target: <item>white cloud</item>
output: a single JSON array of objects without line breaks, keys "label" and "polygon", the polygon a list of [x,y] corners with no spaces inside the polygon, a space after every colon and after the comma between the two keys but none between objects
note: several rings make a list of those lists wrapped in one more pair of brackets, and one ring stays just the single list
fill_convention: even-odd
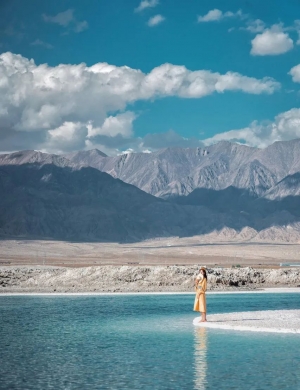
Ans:
[{"label": "white cloud", "polygon": [[284,32],[281,25],[273,25],[270,29],[266,29],[260,34],[256,35],[254,39],[251,42],[252,46],[251,53],[253,55],[258,55],[262,56],[267,55],[277,55],[285,53],[293,48],[293,41],[288,34]]},{"label": "white cloud", "polygon": [[58,24],[64,27],[67,27],[74,19],[74,11],[73,9],[69,9],[65,11],[57,14],[58,15],[52,16],[44,14],[42,16],[43,20],[46,22]]},{"label": "white cloud", "polygon": [[249,31],[253,33],[259,33],[264,31],[266,27],[265,23],[261,20],[260,19],[256,19],[256,20],[249,21],[246,28],[244,27],[241,28],[241,29]]},{"label": "white cloud", "polygon": [[245,16],[240,9],[236,13],[229,11],[223,13],[221,10],[217,9],[212,9],[214,10],[210,10],[207,14],[202,16],[198,16],[198,22],[209,22],[218,21],[229,18],[236,18],[234,17],[240,18],[244,18]]},{"label": "white cloud", "polygon": [[220,75],[219,79],[215,87],[217,92],[223,92],[227,90],[237,91],[237,90],[252,94],[271,93],[276,89],[280,87],[279,86],[278,82],[275,86],[273,79],[267,77],[262,79],[261,80],[245,76],[243,76],[238,73],[228,72],[224,75]]},{"label": "white cloud", "polygon": [[[33,148],[57,148],[60,141],[61,149],[67,149],[68,142],[71,148],[81,143],[77,140],[73,142],[69,135],[77,132],[82,138],[82,142],[89,140],[93,143],[93,138],[106,137],[106,143],[110,142],[108,138],[116,138],[119,144],[132,135],[132,124],[136,115],[131,112],[123,112],[129,104],[139,100],[150,100],[171,96],[185,98],[200,98],[215,93],[223,93],[227,91],[237,91],[253,94],[273,94],[281,85],[271,78],[256,79],[232,72],[222,74],[205,70],[191,71],[182,66],[164,64],[155,68],[146,75],[140,70],[125,66],[119,67],[105,63],[98,63],[89,67],[84,63],[76,65],[61,64],[52,68],[46,64],[36,65],[33,60],[9,52],[0,54],[0,147],[9,150],[10,145],[18,145],[18,149],[22,143],[28,148],[31,144]],[[64,131],[67,135],[64,139],[62,135]]]},{"label": "white cloud", "polygon": [[57,24],[61,26],[66,28],[70,26],[74,32],[79,33],[87,29],[88,27],[88,22],[84,20],[85,21],[79,21],[75,18],[73,9],[69,9],[65,11],[57,14],[58,15],[53,16],[42,14],[42,17],[45,22]]},{"label": "white cloud", "polygon": [[112,143],[108,143],[102,138],[99,139],[100,142],[96,144],[88,141],[85,146],[90,149],[96,147],[109,155],[117,155],[122,153],[137,152],[151,152],[162,148],[171,147],[184,147],[182,148],[207,146],[220,141],[228,141],[240,143],[255,147],[264,148],[277,141],[286,141],[300,138],[300,109],[294,108],[276,116],[273,121],[264,121],[262,122],[254,121],[247,127],[217,134],[215,136],[203,140],[195,138],[186,138],[177,133],[173,130],[161,133],[156,133],[148,134],[142,138],[128,138],[125,142],[118,144],[114,141]]},{"label": "white cloud", "polygon": [[88,133],[88,128],[80,123],[64,122],[63,124],[55,129],[48,131],[47,146],[47,150],[58,153],[66,151],[72,151],[82,149],[85,147],[85,139]]},{"label": "white cloud", "polygon": [[159,1],[157,0],[143,0],[135,10],[135,12],[139,12],[143,11],[143,10],[148,8],[152,8],[156,7],[159,3]]},{"label": "white cloud", "polygon": [[215,10],[210,10],[206,15],[202,16],[198,16],[198,22],[205,22],[218,21],[222,19],[223,13],[218,9],[213,9]]},{"label": "white cloud", "polygon": [[273,122],[269,121],[260,123],[256,121],[252,122],[248,127],[221,133],[202,141],[206,146],[216,142],[224,140],[244,143],[250,146],[263,148],[277,141],[285,141],[300,138],[300,109],[294,108],[276,116]]},{"label": "white cloud", "polygon": [[87,21],[83,20],[85,21],[77,22],[75,24],[74,31],[78,33],[79,33],[87,29],[88,29],[88,25]]},{"label": "white cloud", "polygon": [[163,16],[159,14],[154,16],[149,19],[147,25],[148,23],[148,26],[152,27],[157,25],[161,23],[165,20],[165,16],[164,18]]},{"label": "white cloud", "polygon": [[300,83],[300,64],[295,66],[289,71],[291,72],[287,73],[292,76],[292,80],[295,82]]},{"label": "white cloud", "polygon": [[289,26],[284,28],[284,31],[292,31],[298,33],[298,41],[297,39],[296,44],[299,45],[300,43],[300,20],[294,20],[293,25]]},{"label": "white cloud", "polygon": [[30,44],[33,46],[40,46],[44,47],[48,49],[52,49],[53,47],[54,46],[50,44],[39,39],[37,39]]},{"label": "white cloud", "polygon": [[129,112],[122,113],[115,116],[110,116],[105,119],[103,125],[99,127],[93,127],[93,124],[91,123],[88,124],[88,138],[92,138],[98,135],[103,135],[113,137],[120,135],[125,138],[129,138],[129,137],[133,136],[133,130],[132,128],[133,122],[136,116],[133,112],[127,111]]},{"label": "white cloud", "polygon": [[234,72],[228,72],[223,75],[206,70],[192,71],[187,70],[184,66],[177,66],[170,64],[164,64],[152,70],[145,78],[145,86],[148,93],[152,90],[151,95],[172,96],[178,96],[188,98],[199,98],[211,94],[215,92],[222,93],[227,90],[236,91],[242,91],[247,93],[256,94],[266,93],[269,94],[274,92],[280,85],[271,78],[264,78],[260,80],[242,75]]}]

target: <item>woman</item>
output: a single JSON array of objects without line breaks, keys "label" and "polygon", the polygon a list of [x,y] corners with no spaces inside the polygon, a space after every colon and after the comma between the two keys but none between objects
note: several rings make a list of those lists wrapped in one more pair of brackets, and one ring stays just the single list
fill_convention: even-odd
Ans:
[{"label": "woman", "polygon": [[206,322],[206,297],[205,293],[207,288],[207,278],[206,269],[203,267],[200,268],[200,272],[199,274],[195,280],[195,287],[196,295],[194,305],[194,311],[198,311],[201,312],[202,317],[200,322]]}]

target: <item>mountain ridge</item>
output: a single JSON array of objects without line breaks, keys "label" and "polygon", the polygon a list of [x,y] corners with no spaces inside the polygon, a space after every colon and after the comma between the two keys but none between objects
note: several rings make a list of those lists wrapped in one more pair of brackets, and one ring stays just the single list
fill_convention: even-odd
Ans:
[{"label": "mountain ridge", "polygon": [[[249,189],[258,196],[262,196],[285,177],[300,171],[300,139],[289,141],[278,141],[264,149],[259,149],[225,141],[203,148],[167,148],[151,153],[133,153],[112,157],[100,157],[89,160],[89,165],[133,185],[153,195],[166,199],[175,196],[187,195],[197,188],[212,188],[217,190],[226,188],[233,184],[238,188]],[[77,152],[76,154],[63,156],[77,163],[87,161],[80,157],[83,152]]]},{"label": "mountain ridge", "polygon": [[[180,196],[186,196],[198,188],[208,188],[219,190],[233,186],[237,188],[248,190],[256,196],[260,197],[272,192],[272,188],[285,178],[300,171],[300,138],[292,141],[278,141],[264,149],[259,149],[224,141],[205,148],[167,148],[151,153],[131,153],[113,157],[108,156],[96,149],[61,155],[50,154],[33,151],[22,151],[4,155],[0,155],[0,165],[32,163],[53,163],[58,166],[70,166],[75,169],[82,166],[90,166],[108,174],[125,182],[131,184],[152,195],[165,199],[176,198]],[[289,195],[285,189],[285,196]]]},{"label": "mountain ridge", "polygon": [[[263,154],[257,149],[230,143],[220,143],[210,148],[165,149],[152,154],[127,154],[115,157],[108,157],[97,151],[85,151],[85,161],[75,152],[73,159],[34,151],[24,151],[0,155],[0,235],[4,237],[20,236],[25,237],[49,237],[67,240],[92,240],[118,242],[127,242],[170,236],[186,237],[197,235],[237,240],[267,239],[300,242],[300,168],[300,140],[286,144],[278,143]],[[107,167],[108,173],[88,165],[87,158],[95,158]],[[122,176],[131,173],[134,183],[127,183],[111,174]],[[171,190],[166,198],[162,185]],[[149,192],[163,193],[162,198]],[[194,168],[193,177],[189,171]]]}]

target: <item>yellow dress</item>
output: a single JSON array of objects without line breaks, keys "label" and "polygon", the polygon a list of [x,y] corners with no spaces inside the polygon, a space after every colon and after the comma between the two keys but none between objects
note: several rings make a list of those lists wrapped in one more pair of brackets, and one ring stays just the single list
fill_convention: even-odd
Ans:
[{"label": "yellow dress", "polygon": [[195,290],[196,290],[196,295],[194,303],[194,311],[197,311],[206,313],[206,297],[205,293],[207,288],[207,279],[205,278],[201,279],[203,280],[198,280],[197,283]]}]

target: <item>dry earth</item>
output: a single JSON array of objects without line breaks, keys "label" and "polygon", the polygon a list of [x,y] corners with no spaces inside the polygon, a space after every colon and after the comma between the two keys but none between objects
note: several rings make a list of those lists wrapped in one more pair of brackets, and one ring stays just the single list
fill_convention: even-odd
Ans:
[{"label": "dry earth", "polygon": [[129,244],[94,243],[30,240],[0,240],[0,265],[40,265],[72,267],[80,267],[102,265],[185,265],[199,264],[210,266],[216,266],[231,267],[235,265],[269,268],[268,267],[278,268],[281,263],[300,263],[300,244],[274,243],[233,242],[227,241],[220,242],[210,241],[202,237],[182,238],[160,239]]},{"label": "dry earth", "polygon": [[300,267],[280,267],[280,263],[300,264],[300,244],[278,244],[239,242],[228,242],[210,243],[198,237],[153,240],[130,244],[91,243],[27,240],[0,240],[0,292],[161,292],[193,292],[193,279],[200,265],[208,266],[210,290],[226,290],[255,289],[269,287],[300,287]]}]

